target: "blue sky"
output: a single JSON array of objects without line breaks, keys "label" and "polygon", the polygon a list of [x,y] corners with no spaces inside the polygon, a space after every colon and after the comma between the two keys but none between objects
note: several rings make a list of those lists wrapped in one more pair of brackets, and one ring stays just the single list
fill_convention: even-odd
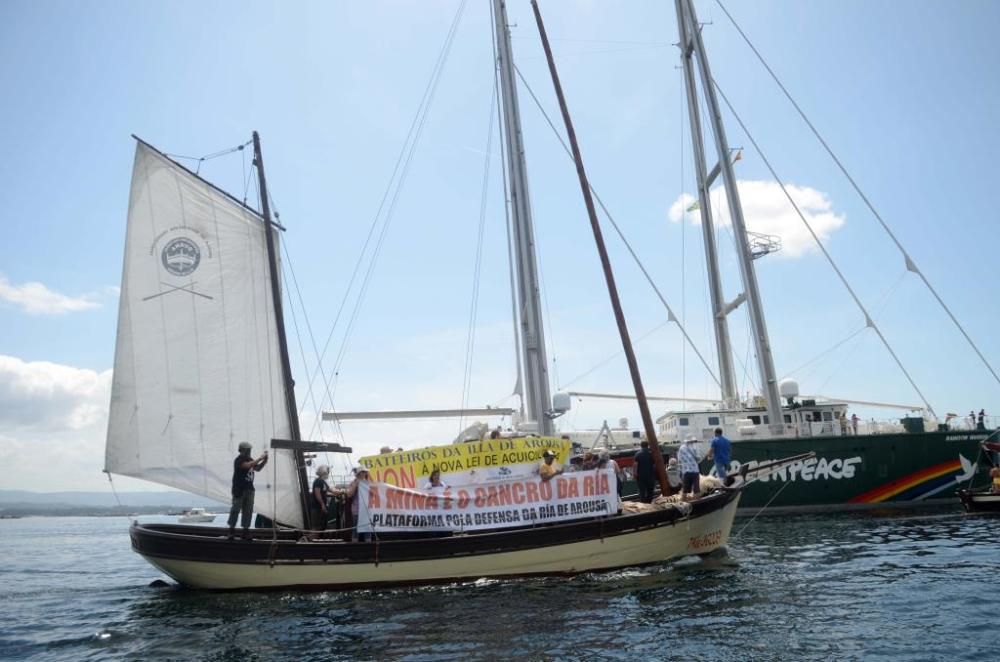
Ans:
[{"label": "blue sky", "polygon": [[[325,340],[458,2],[8,2],[0,4],[0,187],[5,238],[0,247],[0,459],[8,469],[0,488],[50,488],[54,472],[69,488],[99,488],[127,203],[135,133],[171,154],[204,155],[244,142],[254,128],[261,133],[272,193],[287,231],[286,244],[317,343]],[[1000,151],[999,43],[1000,6],[990,1],[729,0],[726,4],[993,364],[1000,362],[994,252],[1000,241],[991,177]],[[492,87],[489,5],[471,1],[464,14],[339,372],[335,402],[340,410],[455,406],[461,405],[466,337]],[[712,357],[699,226],[670,219],[669,208],[694,189],[672,2],[549,2],[541,4],[591,180],[705,354]],[[801,122],[714,2],[697,3],[714,75],[785,181],[798,186],[827,224],[826,244],[938,414],[1000,408],[1000,389],[916,277],[904,275],[902,258]],[[873,334],[866,332],[824,354],[863,325],[863,317],[777,197],[765,166],[726,112],[730,144],[746,148],[736,176],[759,185],[747,204],[749,220],[782,235],[787,250],[756,263],[779,375],[798,378],[804,392],[914,404],[920,401]],[[623,360],[616,360],[576,380],[619,348],[574,172],[524,88],[520,92],[555,386],[625,393],[629,384]],[[509,404],[514,375],[499,157],[493,149],[470,404]],[[650,393],[713,396],[712,383],[670,325],[638,342],[639,357]],[[346,426],[346,441],[360,450],[450,441],[457,421]],[[528,2],[511,2],[515,60],[550,115],[558,115]],[[663,325],[667,316],[616,240],[608,240],[634,337]],[[582,427],[637,414],[632,405],[583,401],[561,424]],[[241,195],[244,162],[236,155],[204,163],[201,174]],[[740,388],[752,390],[755,377],[746,347],[745,317],[732,317]],[[729,230],[720,231],[727,295],[739,292]],[[302,386],[305,372],[293,331],[294,368]],[[331,344],[334,357],[344,343],[342,321]]]}]

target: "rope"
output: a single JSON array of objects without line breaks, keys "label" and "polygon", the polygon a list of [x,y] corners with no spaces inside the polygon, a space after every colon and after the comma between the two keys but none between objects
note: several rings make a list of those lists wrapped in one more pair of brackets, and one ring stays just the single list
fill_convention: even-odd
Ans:
[{"label": "rope", "polygon": [[[302,313],[313,351],[317,358],[318,369],[325,382],[326,377],[321,364],[318,360],[319,353],[301,292],[287,247],[286,242],[281,242],[285,258],[283,266],[287,264],[289,272]],[[298,324],[290,291],[286,288],[289,305],[292,315],[297,341],[304,366],[307,365]],[[316,400],[311,383],[307,390],[306,399],[312,402],[316,417],[321,417],[321,405]],[[317,426],[321,441],[324,441],[322,426]],[[304,410],[301,406],[299,414]]]},{"label": "rope", "polygon": [[782,486],[760,510],[733,536],[730,537],[731,540],[739,537],[747,527],[749,527],[764,510],[769,507],[772,502],[776,499],[787,486],[791,484],[791,481],[785,481]]},{"label": "rope", "polygon": [[242,144],[203,156],[199,157],[194,157],[175,154],[165,153],[166,156],[176,159],[183,159],[197,162],[195,174],[199,174],[201,165],[204,161],[213,159],[239,151],[243,151],[245,147],[251,144],[252,140]]},{"label": "rope", "polygon": [[[383,224],[370,258],[370,262],[362,281],[332,373],[334,383],[325,382],[326,396],[332,408],[341,365],[356,321],[384,240],[393,217],[393,213],[424,127],[429,108],[432,102],[467,0],[463,0],[457,10],[443,44],[401,150],[373,220],[334,322],[321,355],[321,362],[325,356],[367,250],[380,219],[384,219]],[[309,379],[310,386],[318,373],[317,369]],[[388,200],[390,204],[384,218],[382,213]]]},{"label": "rope", "polygon": [[[518,396],[520,418],[524,419],[523,375],[521,342],[519,324],[519,313],[516,293],[514,248],[512,233],[512,224],[509,193],[506,148],[505,140],[499,140],[504,201],[505,225],[507,244],[509,279],[515,354],[516,380],[513,392]],[[500,80],[496,73],[496,69],[499,65],[499,57],[497,51],[497,40],[496,23],[493,3],[490,3],[492,44],[493,60],[495,64],[494,87],[494,95],[497,106],[497,126],[501,136],[503,131],[503,124],[501,108],[501,95],[499,91]]]},{"label": "rope", "polygon": [[[596,364],[594,366],[565,383],[561,385],[563,389],[582,379],[608,363],[618,358],[624,353],[620,350]],[[663,322],[633,340],[633,344],[637,345],[642,341],[661,329],[670,324],[670,320]]]},{"label": "rope", "polygon": [[[588,186],[595,200],[612,225],[612,226],[668,313],[668,321],[676,323],[688,344],[696,354],[708,373],[721,389],[721,383],[688,334],[684,326],[676,316],[664,297],[633,249],[615,220],[592,185],[588,181]],[[569,157],[573,158],[570,150],[557,129],[542,106],[539,100],[517,67],[515,66],[516,73]]]},{"label": "rope", "polygon": [[858,297],[837,265],[788,191],[783,180],[779,177],[771,164],[717,82],[713,79],[712,83],[737,121],[770,173],[777,183],[818,247],[856,304],[864,315],[866,326],[874,331],[882,342],[910,384],[924,403],[927,409],[932,415],[936,415],[932,407],[907,370]]},{"label": "rope", "polygon": [[[478,309],[486,215],[489,186],[489,178],[492,155],[494,113],[496,106],[496,85],[494,84],[489,105],[489,116],[487,126],[487,140],[485,152],[475,258],[474,263],[472,292],[469,313],[469,324],[467,332],[461,403],[461,408],[465,409],[468,405],[475,341],[476,322]],[[459,435],[464,428],[464,415],[459,417]]]},{"label": "rope", "polygon": [[114,486],[111,472],[105,469],[104,472],[107,475],[109,483],[111,489],[116,502],[119,507],[124,507],[117,493],[115,486]]},{"label": "rope", "polygon": [[910,256],[892,231],[838,157],[801,108],[720,0],[715,0],[733,25],[817,139],[884,230],[903,256],[907,270],[917,274],[997,382],[1000,385],[1000,377],[958,320]]}]

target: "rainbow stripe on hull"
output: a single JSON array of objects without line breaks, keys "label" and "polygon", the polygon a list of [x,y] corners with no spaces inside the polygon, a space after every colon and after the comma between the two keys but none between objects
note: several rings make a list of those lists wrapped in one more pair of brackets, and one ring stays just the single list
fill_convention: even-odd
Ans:
[{"label": "rainbow stripe on hull", "polygon": [[927,494],[949,484],[955,484],[955,479],[962,471],[961,461],[957,460],[943,462],[899,478],[852,498],[847,502],[852,504],[873,503],[879,503],[889,501],[904,501],[919,500],[922,495]]}]

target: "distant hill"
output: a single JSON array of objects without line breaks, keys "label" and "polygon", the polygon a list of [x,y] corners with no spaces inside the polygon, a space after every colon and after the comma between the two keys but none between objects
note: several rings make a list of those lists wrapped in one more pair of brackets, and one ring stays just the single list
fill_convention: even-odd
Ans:
[{"label": "distant hill", "polygon": [[0,490],[0,511],[23,510],[30,506],[32,511],[40,508],[63,511],[67,509],[114,509],[139,510],[158,509],[163,511],[196,506],[206,507],[220,513],[229,506],[212,500],[185,492],[173,491],[145,492],[119,492],[116,498],[112,492],[78,492],[74,491],[54,492],[36,492],[21,490]]}]

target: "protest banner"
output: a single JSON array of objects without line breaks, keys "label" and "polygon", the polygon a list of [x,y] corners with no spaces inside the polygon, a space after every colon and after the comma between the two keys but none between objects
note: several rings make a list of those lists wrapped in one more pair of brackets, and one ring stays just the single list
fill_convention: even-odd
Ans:
[{"label": "protest banner", "polygon": [[434,494],[377,482],[362,484],[359,494],[358,532],[400,532],[469,531],[548,523],[616,514],[620,508],[614,471],[608,468],[559,475],[547,481],[534,477],[517,479],[484,485],[450,488]]},{"label": "protest banner", "polygon": [[435,446],[362,457],[359,461],[369,469],[373,481],[413,489],[422,489],[434,468],[441,470],[442,481],[453,487],[481,484],[535,475],[544,451],[550,450],[557,454],[557,463],[568,463],[571,447],[570,440],[548,437],[518,437],[480,440],[455,444]]}]

